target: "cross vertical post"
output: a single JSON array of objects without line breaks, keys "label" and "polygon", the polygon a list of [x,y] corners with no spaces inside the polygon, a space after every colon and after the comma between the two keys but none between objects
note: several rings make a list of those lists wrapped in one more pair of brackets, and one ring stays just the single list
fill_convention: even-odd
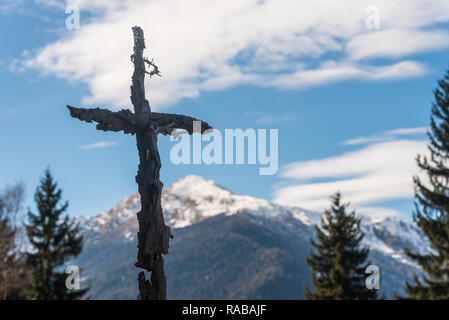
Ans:
[{"label": "cross vertical post", "polygon": [[[122,131],[136,136],[139,159],[138,172],[136,178],[141,201],[141,209],[137,214],[139,227],[138,236],[138,251],[136,267],[141,268],[151,273],[150,279],[147,280],[143,271],[139,273],[138,281],[141,300],[166,300],[166,281],[163,255],[168,253],[169,241],[173,236],[169,227],[165,225],[161,203],[161,198],[163,185],[160,179],[161,162],[157,144],[158,134],[170,135],[174,129],[182,129],[189,134],[194,134],[194,127],[193,122],[199,120],[183,115],[152,112],[148,101],[146,100],[144,82],[146,74],[160,76],[159,69],[154,63],[143,56],[145,45],[143,30],[137,26],[132,28],[134,37],[134,52],[131,57],[134,67],[131,89],[131,99],[134,109],[134,113],[129,110],[123,110],[116,112],[101,108],[87,109],[67,106],[72,117],[89,123],[96,122],[98,130],[109,131]],[[206,122],[202,122],[199,133],[206,133],[213,129]],[[147,72],[146,65],[153,68]]]},{"label": "cross vertical post", "polygon": [[[173,237],[164,221],[161,204],[162,184],[159,178],[161,163],[157,145],[157,132],[150,126],[143,126],[136,131],[136,141],[140,160],[136,180],[141,198],[141,209],[137,214],[139,226],[138,237],[138,254],[136,267],[152,272],[150,280],[145,280],[144,272],[139,273],[139,289],[142,299],[166,300],[166,279],[164,269],[164,260],[161,254],[168,254],[169,239]],[[151,113],[151,109],[145,97],[145,91],[144,82],[146,70],[143,52],[145,45],[143,30],[137,26],[133,28],[134,42],[134,52],[131,59],[134,64],[134,72],[132,77],[131,96],[131,101],[134,107],[135,114],[145,121],[144,113]]]}]

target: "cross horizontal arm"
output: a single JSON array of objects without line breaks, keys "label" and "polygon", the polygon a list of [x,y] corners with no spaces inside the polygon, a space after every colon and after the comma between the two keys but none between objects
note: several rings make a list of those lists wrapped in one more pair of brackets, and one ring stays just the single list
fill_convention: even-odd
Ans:
[{"label": "cross horizontal arm", "polygon": [[[128,110],[123,110],[115,112],[105,109],[98,108],[90,109],[78,108],[67,105],[70,112],[71,116],[80,120],[91,123],[96,121],[97,125],[96,128],[99,130],[116,132],[121,131],[125,133],[135,134],[139,128],[150,127],[158,134],[170,135],[176,129],[184,129],[190,134],[194,134],[194,122],[200,120],[187,116],[175,114],[151,112],[152,113],[142,113],[137,115]],[[201,133],[213,128],[206,122],[201,122]]]},{"label": "cross horizontal arm", "polygon": [[[170,135],[174,129],[182,129],[186,130],[189,134],[193,134],[194,129],[193,127],[194,121],[200,121],[200,120],[187,116],[177,114],[163,113],[152,112],[150,118],[152,120],[151,124],[156,128],[158,134]],[[213,128],[206,122],[201,121],[201,133],[202,133]]]},{"label": "cross horizontal arm", "polygon": [[98,130],[109,131],[115,131],[113,132],[123,131],[126,133],[135,134],[137,130],[138,126],[134,121],[134,115],[131,111],[127,110],[122,110],[118,112],[113,112],[109,110],[100,108],[90,109],[78,108],[67,105],[71,116],[80,120],[91,123],[96,121],[97,125],[96,127]]}]

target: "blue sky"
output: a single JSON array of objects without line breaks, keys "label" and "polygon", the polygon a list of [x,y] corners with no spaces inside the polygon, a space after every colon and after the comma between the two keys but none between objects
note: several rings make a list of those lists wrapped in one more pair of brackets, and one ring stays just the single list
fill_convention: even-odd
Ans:
[{"label": "blue sky", "polygon": [[[65,105],[107,107],[114,110],[130,106],[129,89],[132,67],[129,58],[132,48],[131,27],[137,24],[143,26],[147,41],[147,56],[154,57],[164,77],[147,80],[147,96],[154,110],[187,114],[206,121],[216,128],[274,128],[279,130],[279,172],[272,176],[259,176],[259,165],[173,165],[168,157],[173,144],[168,137],[160,137],[159,144],[163,165],[160,177],[166,187],[187,174],[196,174],[215,181],[235,192],[273,200],[280,203],[318,210],[326,206],[328,196],[338,189],[361,213],[379,216],[395,215],[410,220],[413,200],[412,175],[418,173],[414,161],[415,154],[424,152],[433,90],[437,80],[449,67],[449,35],[446,31],[449,23],[448,1],[397,1],[351,1],[338,5],[330,1],[307,2],[287,1],[229,1],[225,7],[218,1],[191,1],[188,7],[181,1],[139,1],[139,10],[133,9],[129,1],[78,0],[74,1],[41,0],[17,1],[3,0],[0,4],[0,36],[3,44],[0,53],[0,151],[0,187],[20,181],[26,184],[27,205],[33,207],[32,196],[43,170],[49,165],[70,203],[69,214],[92,215],[108,209],[136,190],[137,151],[134,137],[120,133],[106,133],[95,130],[94,126],[71,119]],[[76,4],[80,10],[80,30],[66,30],[67,4]],[[366,29],[366,8],[373,4],[379,7],[380,30]]]}]

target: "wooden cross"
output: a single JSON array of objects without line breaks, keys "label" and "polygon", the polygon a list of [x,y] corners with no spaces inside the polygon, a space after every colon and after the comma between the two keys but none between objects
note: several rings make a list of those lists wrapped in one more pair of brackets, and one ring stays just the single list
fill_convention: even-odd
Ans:
[{"label": "wooden cross", "polygon": [[[97,123],[96,129],[106,131],[122,131],[136,136],[137,145],[140,161],[136,178],[141,199],[141,209],[137,214],[139,226],[138,237],[138,254],[135,266],[151,272],[150,280],[145,280],[145,273],[140,271],[138,279],[141,300],[166,300],[166,280],[164,270],[164,261],[162,255],[168,253],[169,239],[173,237],[169,227],[165,225],[161,204],[161,195],[163,185],[160,180],[160,174],[161,163],[157,144],[158,134],[170,135],[174,129],[183,129],[190,134],[194,132],[193,121],[200,121],[191,117],[173,114],[151,112],[150,103],[146,100],[144,84],[145,74],[161,76],[158,67],[151,61],[143,57],[143,51],[145,47],[143,30],[137,26],[132,28],[134,37],[134,52],[130,59],[134,65],[134,72],[132,78],[131,99],[134,109],[134,113],[129,110],[121,110],[117,112],[99,108],[91,109],[77,108],[67,105],[71,116],[82,121]],[[207,123],[203,122],[200,130],[202,134],[207,130],[212,129]],[[146,70],[145,63],[153,68],[150,72]]]}]

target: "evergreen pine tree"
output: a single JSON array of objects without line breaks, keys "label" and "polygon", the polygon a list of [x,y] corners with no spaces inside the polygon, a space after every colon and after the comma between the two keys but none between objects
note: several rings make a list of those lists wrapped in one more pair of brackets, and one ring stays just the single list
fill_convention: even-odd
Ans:
[{"label": "evergreen pine tree", "polygon": [[26,255],[26,263],[29,269],[33,284],[33,298],[41,300],[68,300],[80,298],[86,293],[87,289],[77,290],[69,290],[66,286],[66,280],[67,276],[64,263],[70,259],[77,256],[82,250],[82,236],[79,235],[79,228],[72,219],[62,213],[68,208],[68,203],[60,204],[62,190],[57,188],[57,183],[53,181],[53,178],[48,168],[35,192],[35,201],[37,205],[38,214],[35,214],[29,211],[28,216],[29,223],[26,228],[29,241],[33,247],[33,252]]},{"label": "evergreen pine tree", "polygon": [[418,263],[425,273],[422,279],[415,275],[414,283],[406,282],[405,291],[408,299],[449,299],[449,70],[444,77],[438,81],[438,86],[434,91],[434,100],[431,111],[431,129],[428,134],[430,141],[428,148],[430,152],[430,157],[417,156],[417,164],[427,174],[430,185],[425,186],[418,177],[414,177],[415,191],[415,203],[414,220],[429,240],[433,253],[423,255],[406,250],[407,255]]},{"label": "evergreen pine tree", "polygon": [[377,299],[377,291],[367,289],[365,282],[366,278],[365,269],[368,264],[366,261],[369,253],[369,249],[361,247],[361,242],[364,236],[363,232],[360,229],[360,218],[356,216],[355,212],[347,213],[346,210],[349,204],[341,204],[341,193],[336,193],[331,199],[331,207],[325,211],[321,219],[321,227],[315,226],[317,240],[311,239],[311,244],[316,250],[311,249],[309,255],[306,259],[307,264],[312,270],[312,281],[315,288],[315,292],[311,292],[306,286],[305,291],[305,297],[309,300],[358,300]]}]

